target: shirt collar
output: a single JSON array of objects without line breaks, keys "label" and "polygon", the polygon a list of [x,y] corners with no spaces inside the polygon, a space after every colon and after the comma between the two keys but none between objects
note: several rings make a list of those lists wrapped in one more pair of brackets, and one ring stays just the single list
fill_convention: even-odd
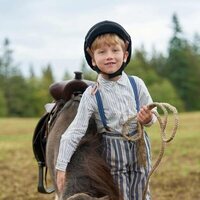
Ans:
[{"label": "shirt collar", "polygon": [[108,80],[103,78],[101,74],[100,73],[97,80],[99,84],[108,89],[111,89],[115,83],[116,84],[117,84],[125,86],[127,85],[127,82],[128,78],[125,72],[122,72],[122,74],[120,78],[116,81],[114,81]]}]

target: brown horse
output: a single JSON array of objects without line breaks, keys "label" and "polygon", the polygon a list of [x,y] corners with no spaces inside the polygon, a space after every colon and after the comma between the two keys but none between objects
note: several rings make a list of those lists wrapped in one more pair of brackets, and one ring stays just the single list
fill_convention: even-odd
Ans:
[{"label": "brown horse", "polygon": [[56,171],[55,166],[58,154],[60,140],[63,133],[68,127],[76,115],[79,104],[81,94],[77,95],[72,97],[64,106],[57,117],[53,126],[50,131],[47,142],[46,151],[46,156],[47,164],[53,184],[55,188],[56,193],[59,197],[59,199],[67,200],[73,200],[77,199],[82,200],[93,200],[97,199],[106,200],[117,200],[122,199],[119,193],[118,187],[116,185],[113,181],[109,168],[102,157],[101,154],[102,149],[101,144],[101,135],[97,133],[96,124],[93,118],[91,118],[88,127],[87,131],[85,135],[80,142],[75,152],[72,157],[70,162],[66,170],[67,174],[66,182],[63,193],[59,194],[56,184]]}]

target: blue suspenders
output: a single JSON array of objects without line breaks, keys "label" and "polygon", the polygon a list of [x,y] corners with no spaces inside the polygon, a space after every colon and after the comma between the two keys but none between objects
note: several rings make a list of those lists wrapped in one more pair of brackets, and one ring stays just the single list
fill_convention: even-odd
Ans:
[{"label": "blue suspenders", "polygon": [[[100,114],[100,117],[104,127],[107,130],[109,130],[109,127],[107,126],[106,119],[103,107],[102,99],[98,90],[97,90],[96,94],[95,94],[97,102],[99,114]],[[139,96],[137,88],[136,83],[133,77],[129,76],[128,77],[130,82],[134,93],[136,105],[136,109],[138,113],[139,111]]]},{"label": "blue suspenders", "polygon": [[136,105],[136,109],[138,113],[140,108],[139,101],[139,96],[137,86],[134,78],[130,76],[128,76],[130,83],[131,83],[135,98]]},{"label": "blue suspenders", "polygon": [[100,116],[102,122],[105,129],[108,130],[109,129],[106,122],[106,119],[103,107],[102,100],[102,99],[98,90],[97,91],[95,94],[97,102],[98,108],[98,109]]}]

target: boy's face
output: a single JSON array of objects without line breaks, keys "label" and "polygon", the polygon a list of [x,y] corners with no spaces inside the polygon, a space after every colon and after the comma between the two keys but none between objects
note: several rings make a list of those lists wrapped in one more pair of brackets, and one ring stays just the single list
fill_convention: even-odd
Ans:
[{"label": "boy's face", "polygon": [[116,72],[121,67],[123,62],[126,62],[128,56],[128,52],[123,50],[121,45],[119,44],[107,45],[109,44],[104,43],[98,48],[93,51],[93,57],[92,62],[93,66],[97,66],[100,70],[101,71],[106,74],[111,74]]}]

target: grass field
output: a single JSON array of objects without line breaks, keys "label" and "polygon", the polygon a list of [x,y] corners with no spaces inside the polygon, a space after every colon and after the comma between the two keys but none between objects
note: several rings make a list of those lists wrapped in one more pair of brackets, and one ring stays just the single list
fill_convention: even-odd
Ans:
[{"label": "grass field", "polygon": [[[175,139],[167,145],[165,153],[161,163],[157,171],[153,175],[151,179],[151,187],[152,199],[157,200],[200,200],[200,112],[194,113],[184,113],[179,115],[180,121],[180,125]],[[38,193],[36,188],[37,184],[37,165],[32,152],[32,137],[33,131],[38,119],[0,118],[0,200],[42,200],[53,199],[53,195],[44,195]],[[159,152],[160,144],[160,138],[158,125],[156,125],[147,130],[150,136],[152,144],[152,151],[153,159],[154,161]]]}]

